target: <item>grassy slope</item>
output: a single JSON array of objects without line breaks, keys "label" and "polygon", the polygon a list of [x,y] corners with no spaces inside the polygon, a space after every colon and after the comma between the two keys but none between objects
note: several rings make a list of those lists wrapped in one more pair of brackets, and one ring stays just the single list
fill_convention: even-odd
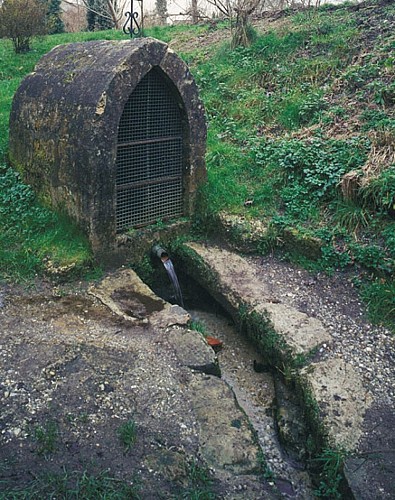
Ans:
[{"label": "grassy slope", "polygon": [[[223,47],[209,58],[203,57],[204,47],[189,59],[202,91],[210,121],[208,161],[210,183],[207,188],[207,216],[209,220],[219,211],[236,214],[239,228],[241,220],[246,221],[245,228],[256,218],[265,221],[270,230],[257,246],[263,251],[274,246],[281,249],[289,227],[306,248],[306,241],[320,239],[322,246],[321,258],[313,262],[303,262],[312,268],[330,270],[355,266],[361,279],[368,278],[369,285],[361,289],[375,317],[390,325],[395,323],[395,287],[393,279],[395,260],[395,118],[394,47],[395,6],[385,3],[371,2],[357,8],[327,8],[290,14],[274,21],[269,18],[260,22],[261,32],[252,46],[231,51]],[[288,244],[282,251],[300,262],[306,259],[301,254],[293,255]]]},{"label": "grassy slope", "polygon": [[[395,193],[394,150],[395,119],[394,48],[395,6],[371,2],[359,8],[324,8],[260,20],[255,42],[250,48],[229,49],[229,31],[225,25],[211,26],[156,28],[147,34],[168,41],[189,63],[200,87],[209,120],[208,152],[207,159],[209,182],[205,190],[205,204],[199,215],[206,223],[215,220],[216,214],[225,211],[246,221],[263,220],[270,228],[269,237],[263,236],[258,248],[262,251],[282,241],[285,228],[293,226],[302,237],[319,237],[323,244],[322,257],[314,266],[330,270],[355,264],[372,276],[371,285],[363,290],[376,313],[390,323],[395,321],[395,287],[393,281],[395,250],[395,223],[393,217]],[[72,261],[84,262],[90,257],[86,241],[65,221],[35,205],[32,194],[9,172],[1,177],[0,209],[2,236],[0,273],[14,279],[17,274],[24,276],[40,271],[44,257],[66,264]],[[13,54],[9,43],[0,40],[0,160],[6,156],[9,111],[13,94],[23,76],[31,70],[40,56],[59,43],[100,38],[124,38],[121,33],[104,32],[57,35],[35,41],[32,52],[20,56]],[[11,256],[17,247],[21,255]],[[20,262],[31,262],[22,269]]]}]

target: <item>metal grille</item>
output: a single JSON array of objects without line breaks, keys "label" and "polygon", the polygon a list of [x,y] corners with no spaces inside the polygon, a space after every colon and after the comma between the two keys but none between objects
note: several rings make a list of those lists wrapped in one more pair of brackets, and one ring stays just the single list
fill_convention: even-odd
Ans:
[{"label": "metal grille", "polygon": [[116,183],[117,192],[116,209],[117,231],[147,225],[155,222],[159,219],[173,218],[182,215],[182,176],[183,154],[182,126],[180,109],[163,77],[155,70],[151,70],[137,86],[125,106],[120,121],[118,132],[118,139],[116,165],[117,170]]}]

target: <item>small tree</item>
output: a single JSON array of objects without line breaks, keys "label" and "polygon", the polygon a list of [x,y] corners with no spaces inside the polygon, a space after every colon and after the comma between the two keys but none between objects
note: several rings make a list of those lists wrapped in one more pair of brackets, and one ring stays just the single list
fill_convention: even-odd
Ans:
[{"label": "small tree", "polygon": [[238,0],[234,8],[236,15],[235,31],[234,31],[232,39],[232,47],[244,46],[245,47],[250,45],[253,40],[254,32],[250,23],[250,19],[252,14],[255,10],[260,2],[260,0]]},{"label": "small tree", "polygon": [[160,22],[160,24],[165,25],[167,21],[168,12],[167,9],[167,0],[156,0],[156,12]]},{"label": "small tree", "polygon": [[[87,14],[86,15],[88,30],[91,31],[102,30],[114,28],[119,29],[122,27],[122,20],[124,16],[125,6],[128,0],[81,0],[81,3],[85,6]],[[68,0],[66,3],[70,3]]]},{"label": "small tree", "polygon": [[48,31],[50,34],[63,33],[64,31],[64,25],[63,21],[61,17],[61,0],[49,0],[48,3],[47,19]]},{"label": "small tree", "polygon": [[114,27],[113,21],[111,17],[111,13],[108,8],[108,4],[106,0],[84,0],[84,4],[86,4],[87,10],[87,22],[89,31],[97,31],[110,29]]},{"label": "small tree", "polygon": [[[250,20],[252,15],[259,5],[266,5],[266,0],[207,0],[208,3],[216,7],[220,14],[230,21],[232,38],[231,44],[233,48],[240,46],[249,46],[253,40],[254,35],[254,31],[251,25]],[[233,16],[235,12],[237,16]]]},{"label": "small tree", "polygon": [[46,24],[47,4],[39,0],[4,0],[0,8],[0,38],[7,38],[11,39],[16,53],[22,53],[30,50],[30,42],[32,37],[45,34],[46,32]]}]

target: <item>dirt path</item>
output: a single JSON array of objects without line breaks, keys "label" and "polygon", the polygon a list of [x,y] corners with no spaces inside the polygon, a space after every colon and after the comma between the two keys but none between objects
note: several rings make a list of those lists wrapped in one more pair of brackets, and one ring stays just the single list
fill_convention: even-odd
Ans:
[{"label": "dirt path", "polygon": [[[155,325],[143,320],[129,321],[114,314],[83,288],[74,292],[69,289],[47,285],[36,291],[22,294],[11,288],[2,290],[0,352],[0,498],[10,498],[10,489],[20,488],[29,492],[28,498],[49,498],[49,492],[55,491],[59,498],[64,498],[88,476],[102,493],[87,498],[102,498],[103,478],[109,476],[113,484],[127,486],[130,492],[119,498],[191,498],[199,494],[206,498],[278,498],[278,494],[259,471],[258,450],[246,418],[235,404],[234,397],[227,385],[217,377],[190,369],[183,361],[179,350],[186,328],[176,324],[172,326]],[[139,301],[139,293],[123,307],[135,307],[128,313],[143,316],[144,303]]]},{"label": "dirt path", "polygon": [[[192,498],[194,494],[213,495],[206,498],[243,499],[279,498],[281,493],[259,467],[258,449],[244,415],[234,403],[233,395],[223,380],[190,368],[181,347],[189,329],[175,321],[165,324],[144,318],[146,308],[160,317],[162,311],[149,300],[141,301],[141,292],[131,293],[116,280],[115,291],[108,296],[116,299],[123,310],[122,318],[87,292],[87,286],[81,283],[74,289],[42,283],[29,292],[13,287],[2,287],[0,295],[0,497],[7,488],[40,486],[42,474],[51,474],[65,487],[86,474],[99,479],[104,473],[128,486],[135,498]],[[266,286],[265,291],[282,303],[319,319],[331,334],[331,341],[318,352],[321,361],[340,357],[361,375],[364,384],[375,398],[367,416],[358,454],[349,461],[355,480],[355,470],[367,473],[373,462],[365,455],[377,446],[379,452],[388,448],[393,426],[393,337],[385,330],[368,324],[355,292],[344,276],[329,278],[309,274],[273,259],[249,257],[247,261],[251,273]],[[260,359],[233,333],[226,332],[227,326],[206,317],[217,337],[227,339],[228,345],[219,356],[225,379],[233,387],[241,404],[254,423],[268,462],[277,478],[292,482],[297,492],[298,484],[278,449],[269,408],[273,397],[271,377],[251,370],[251,361]],[[365,488],[365,493],[372,494],[382,488],[382,498],[390,498],[393,453],[377,454],[375,465],[381,467],[380,477]],[[34,498],[47,498],[41,491]],[[284,483],[283,497],[288,494]],[[363,475],[359,483],[365,485]]]}]

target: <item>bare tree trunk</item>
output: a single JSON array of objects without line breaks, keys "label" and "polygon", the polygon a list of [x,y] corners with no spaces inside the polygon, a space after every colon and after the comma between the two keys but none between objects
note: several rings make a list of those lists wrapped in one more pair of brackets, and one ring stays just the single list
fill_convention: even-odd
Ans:
[{"label": "bare tree trunk", "polygon": [[191,0],[191,12],[192,22],[193,24],[197,24],[199,20],[198,8],[197,4],[197,0]]},{"label": "bare tree trunk", "polygon": [[165,25],[166,25],[167,21],[168,14],[167,9],[167,0],[156,0],[156,13],[159,19],[160,24]]},{"label": "bare tree trunk", "polygon": [[120,29],[119,17],[118,16],[115,10],[113,2],[111,0],[107,0],[107,2],[108,10],[111,16],[113,22],[116,29]]},{"label": "bare tree trunk", "polygon": [[238,5],[234,9],[236,13],[236,17],[235,30],[232,39],[232,47],[243,46],[245,47],[250,45],[252,41],[252,29],[249,21],[251,15],[257,7],[260,0],[245,1],[241,0]]}]

